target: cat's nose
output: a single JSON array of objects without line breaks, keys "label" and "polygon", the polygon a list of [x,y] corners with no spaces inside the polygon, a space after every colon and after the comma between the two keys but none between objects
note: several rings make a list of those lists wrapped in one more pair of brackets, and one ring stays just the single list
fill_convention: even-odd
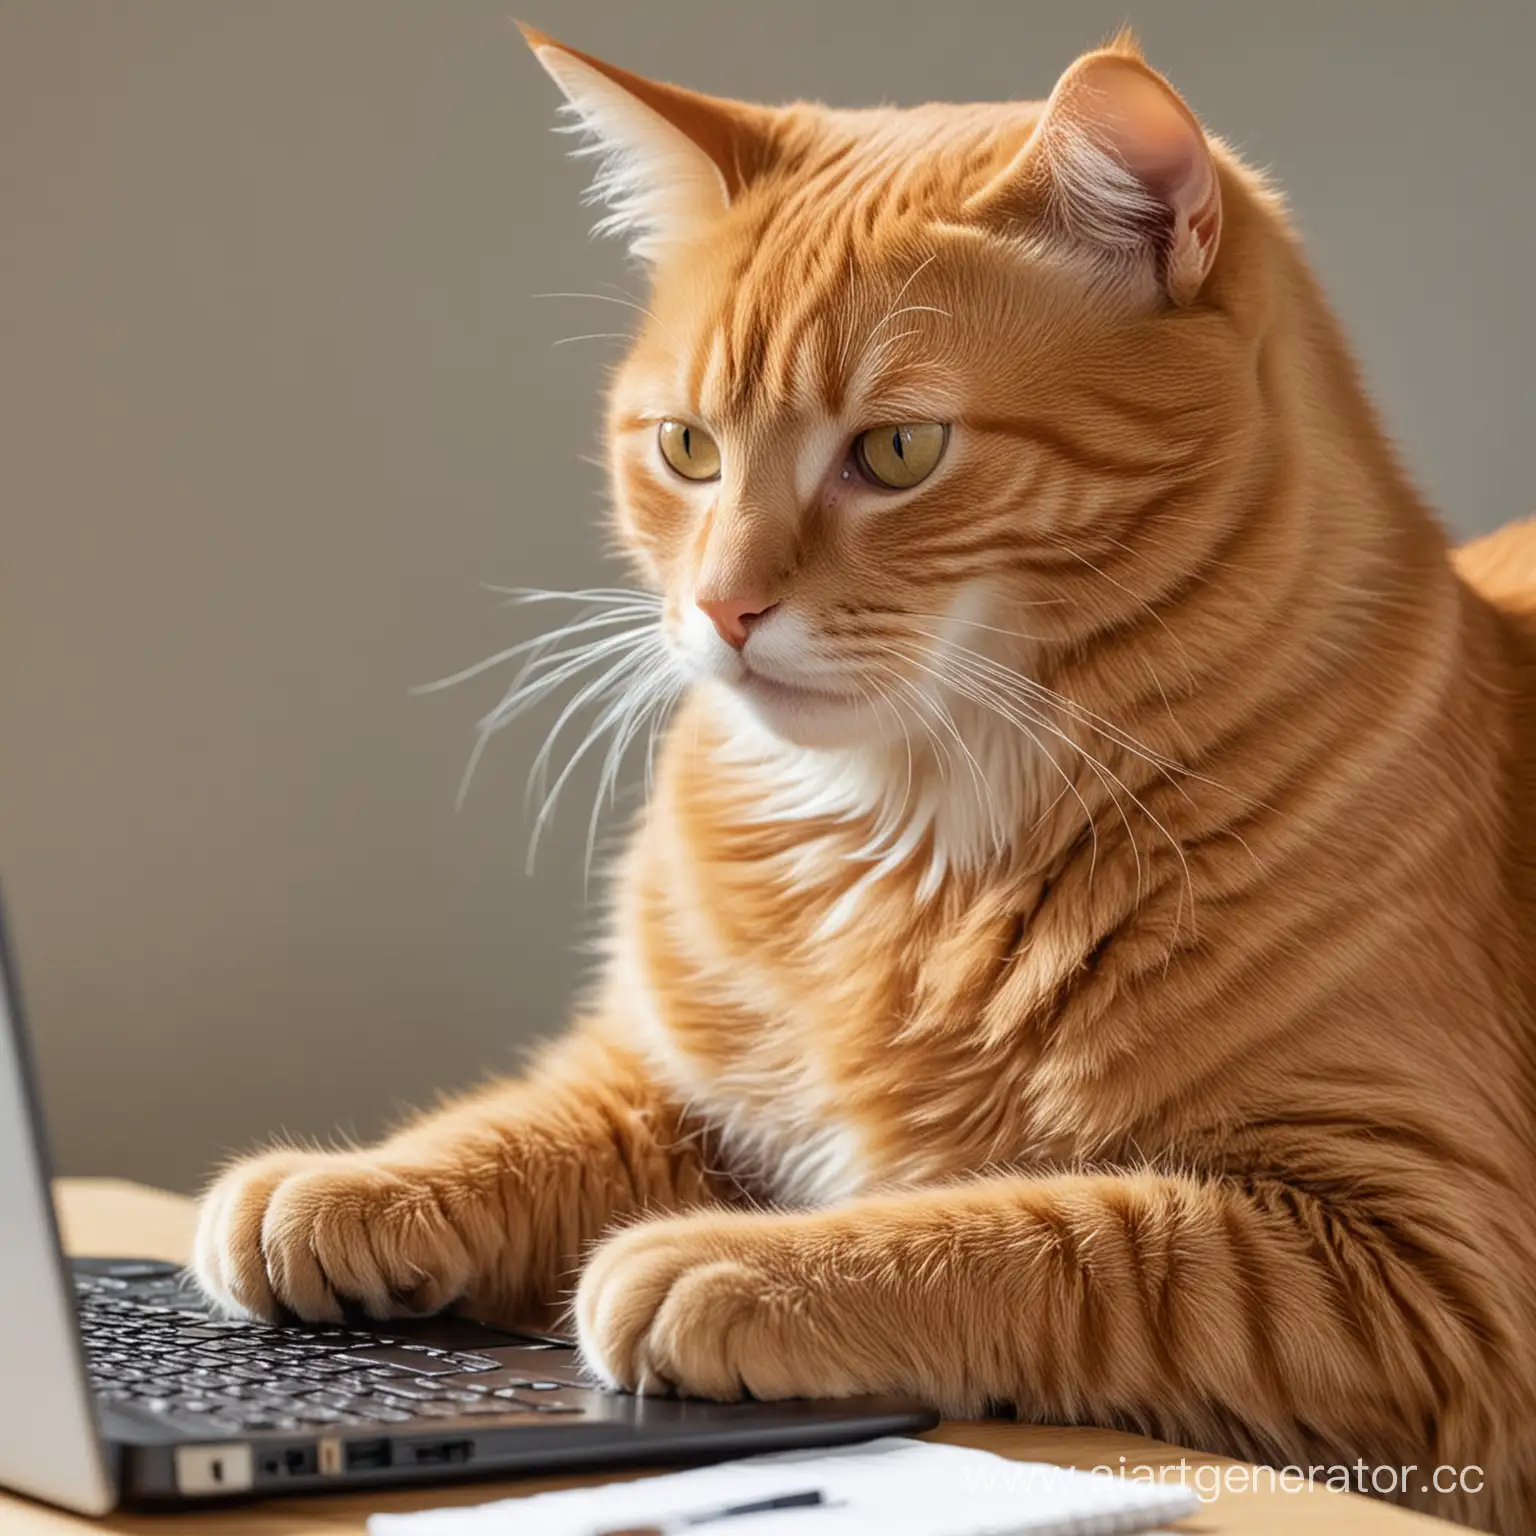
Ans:
[{"label": "cat's nose", "polygon": [[741,650],[746,643],[750,625],[779,606],[751,596],[720,599],[696,598],[696,605],[711,620],[720,636],[735,649]]}]

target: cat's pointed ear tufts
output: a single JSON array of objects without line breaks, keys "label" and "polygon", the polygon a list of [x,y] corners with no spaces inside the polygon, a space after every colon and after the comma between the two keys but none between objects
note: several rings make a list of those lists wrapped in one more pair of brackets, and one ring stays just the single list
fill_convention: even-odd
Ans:
[{"label": "cat's pointed ear tufts", "polygon": [[737,198],[750,179],[761,172],[770,157],[772,109],[712,97],[641,77],[559,43],[522,22],[518,27],[538,60],[560,88],[584,142],[577,153],[594,155],[600,164],[589,195],[607,209],[596,230],[625,236],[634,254],[652,260],[664,245],[698,236]]},{"label": "cat's pointed ear tufts", "polygon": [[1116,55],[1145,63],[1145,58],[1138,36],[1128,21],[1121,24],[1099,51],[1105,53]]},{"label": "cat's pointed ear tufts", "polygon": [[1028,143],[1004,175],[977,196],[973,211],[1022,225],[1115,280],[1154,279],[1175,304],[1191,304],[1202,288],[1219,249],[1222,215],[1220,183],[1208,141],[1197,119],[1171,86],[1142,59],[1133,39],[1120,35],[1108,47],[1080,58],[1058,82]]}]

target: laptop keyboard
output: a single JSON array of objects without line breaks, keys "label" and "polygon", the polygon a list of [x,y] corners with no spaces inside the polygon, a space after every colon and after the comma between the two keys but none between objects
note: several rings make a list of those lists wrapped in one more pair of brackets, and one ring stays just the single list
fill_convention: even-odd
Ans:
[{"label": "laptop keyboard", "polygon": [[345,1326],[282,1326],[220,1319],[198,1305],[177,1273],[129,1281],[111,1276],[75,1272],[77,1302],[90,1384],[97,1400],[165,1415],[180,1425],[217,1434],[355,1425],[391,1425],[436,1418],[557,1416],[583,1414],[594,1401],[568,1348],[529,1338],[486,1353],[440,1348],[393,1335]]}]

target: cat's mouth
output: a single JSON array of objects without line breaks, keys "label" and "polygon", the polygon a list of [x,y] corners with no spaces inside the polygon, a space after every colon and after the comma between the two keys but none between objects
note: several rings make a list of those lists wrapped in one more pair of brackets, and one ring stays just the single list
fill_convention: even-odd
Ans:
[{"label": "cat's mouth", "polygon": [[861,712],[861,700],[852,693],[788,682],[748,666],[744,667],[732,685],[749,703],[764,722],[779,735],[803,745],[826,745],[840,742],[849,729],[849,722]]},{"label": "cat's mouth", "polygon": [[708,681],[745,705],[749,713],[777,737],[801,746],[845,746],[867,735],[871,700],[869,692],[838,673],[800,661],[798,657],[752,656],[755,643],[738,650],[716,645],[684,657],[687,670],[700,681]]},{"label": "cat's mouth", "polygon": [[845,693],[785,682],[748,666],[736,685],[752,697],[775,703],[812,708],[845,708],[857,701],[852,696]]}]

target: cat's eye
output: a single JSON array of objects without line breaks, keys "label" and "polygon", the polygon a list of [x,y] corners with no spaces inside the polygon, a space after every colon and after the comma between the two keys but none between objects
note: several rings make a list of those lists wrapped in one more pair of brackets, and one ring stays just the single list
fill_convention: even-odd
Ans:
[{"label": "cat's eye", "polygon": [[668,466],[683,478],[693,481],[709,481],[719,477],[721,465],[720,451],[712,437],[697,426],[678,420],[668,419],[661,423],[658,434],[659,449]]},{"label": "cat's eye", "polygon": [[859,465],[868,478],[886,488],[902,490],[918,485],[932,473],[942,458],[948,438],[949,428],[939,422],[889,424],[869,429],[856,440],[854,450]]}]

